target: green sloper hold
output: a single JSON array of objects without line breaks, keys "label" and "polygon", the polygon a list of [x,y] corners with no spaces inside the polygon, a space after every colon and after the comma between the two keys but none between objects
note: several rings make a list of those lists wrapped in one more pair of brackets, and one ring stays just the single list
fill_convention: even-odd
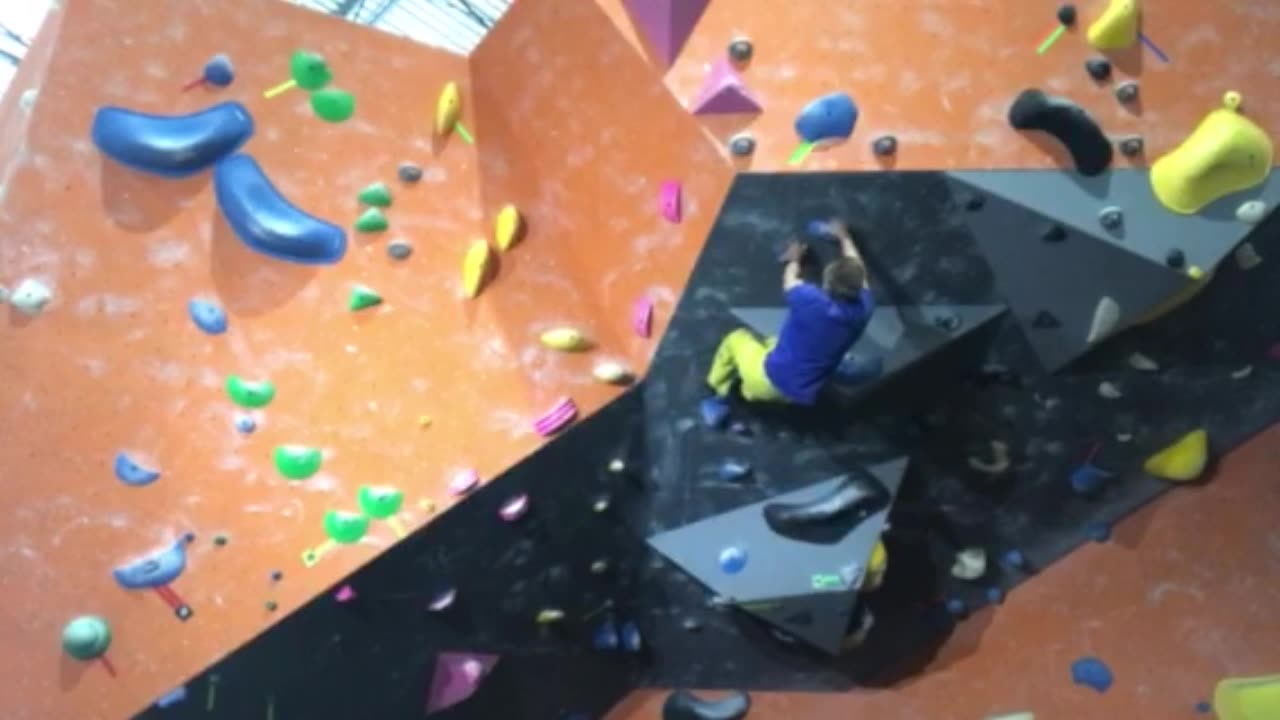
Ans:
[{"label": "green sloper hold", "polygon": [[399,512],[403,503],[403,492],[393,487],[387,486],[372,486],[366,485],[360,487],[358,491],[358,502],[361,509],[364,514],[375,519],[384,520]]},{"label": "green sloper hold", "polygon": [[298,481],[308,479],[320,470],[322,462],[322,454],[318,448],[300,445],[284,445],[274,448],[274,462],[279,473],[287,479]]},{"label": "green sloper hold", "polygon": [[228,376],[225,387],[228,394],[232,401],[241,407],[250,408],[258,408],[265,407],[273,400],[275,393],[274,385],[269,380],[255,381],[247,381],[235,374]]},{"label": "green sloper hold", "polygon": [[62,635],[62,648],[68,655],[79,660],[93,660],[105,654],[112,640],[111,630],[108,624],[103,618],[96,616],[79,616],[65,626]]},{"label": "green sloper hold", "polygon": [[364,232],[368,233],[385,231],[389,226],[386,216],[378,207],[371,207],[361,214],[355,223],[355,229],[360,232]]},{"label": "green sloper hold", "polygon": [[358,201],[364,204],[384,208],[392,206],[392,196],[389,188],[385,183],[377,182],[366,186],[358,195]]},{"label": "green sloper hold", "polygon": [[362,539],[369,529],[369,518],[361,514],[347,511],[329,510],[324,517],[324,528],[328,537],[339,544],[353,544]]},{"label": "green sloper hold", "polygon": [[298,50],[293,53],[290,60],[290,75],[294,82],[301,88],[314,91],[325,87],[332,80],[332,74],[323,56],[308,51]]},{"label": "green sloper hold", "polygon": [[354,114],[355,102],[353,95],[346,91],[334,88],[329,88],[312,93],[310,100],[313,110],[321,119],[331,123],[339,123],[347,120]]},{"label": "green sloper hold", "polygon": [[380,295],[372,289],[362,285],[356,285],[352,287],[349,298],[348,307],[350,311],[357,311],[378,305],[382,303],[382,299]]}]

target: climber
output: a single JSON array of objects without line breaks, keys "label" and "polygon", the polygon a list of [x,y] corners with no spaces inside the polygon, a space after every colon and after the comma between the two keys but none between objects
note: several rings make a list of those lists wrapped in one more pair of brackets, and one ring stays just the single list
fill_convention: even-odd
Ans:
[{"label": "climber", "polygon": [[801,278],[801,264],[808,247],[796,241],[791,242],[782,257],[785,263],[782,280],[788,313],[777,338],[760,339],[747,328],[736,329],[721,340],[706,381],[715,394],[703,404],[704,416],[718,405],[727,413],[727,401],[736,383],[745,400],[814,405],[823,386],[839,371],[842,360],[864,331],[874,309],[874,300],[868,286],[866,269],[851,233],[841,220],[833,220],[816,226],[839,241],[842,254],[823,268],[821,288]]}]

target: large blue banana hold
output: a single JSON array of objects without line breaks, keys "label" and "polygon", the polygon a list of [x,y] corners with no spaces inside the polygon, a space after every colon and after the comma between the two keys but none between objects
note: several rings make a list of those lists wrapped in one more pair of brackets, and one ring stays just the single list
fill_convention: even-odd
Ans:
[{"label": "large blue banana hold", "polygon": [[254,122],[247,109],[239,102],[225,102],[193,114],[178,116],[151,115],[117,107],[102,107],[96,112],[92,127],[92,139],[101,152],[122,164],[141,172],[172,178],[180,178],[195,175],[235,152],[254,134]]},{"label": "large blue banana hold", "polygon": [[255,251],[290,262],[312,265],[337,263],[345,254],[347,243],[345,231],[340,227],[302,211],[281,195],[266,176],[257,162],[249,155],[237,154],[220,161],[214,169],[214,186],[217,203],[233,231],[247,245]]}]

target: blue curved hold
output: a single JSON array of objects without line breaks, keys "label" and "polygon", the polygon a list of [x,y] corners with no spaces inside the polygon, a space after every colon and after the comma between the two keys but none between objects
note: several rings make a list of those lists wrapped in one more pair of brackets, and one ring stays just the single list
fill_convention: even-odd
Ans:
[{"label": "blue curved hold", "polygon": [[1105,693],[1112,686],[1114,679],[1111,670],[1103,661],[1094,657],[1082,657],[1072,663],[1071,670],[1072,679],[1075,684],[1089,687],[1100,693]]},{"label": "blue curved hold", "polygon": [[170,584],[184,571],[186,564],[185,541],[178,541],[172,546],[130,563],[113,569],[113,575],[118,584],[125,589],[147,589]]},{"label": "blue curved hold", "polygon": [[114,472],[118,480],[127,485],[138,487],[148,485],[157,480],[161,475],[160,471],[142,466],[130,458],[127,453],[121,451],[116,456],[114,462]]},{"label": "blue curved hold", "polygon": [[214,169],[215,194],[218,204],[232,229],[243,242],[255,251],[289,262],[312,265],[334,264],[345,256],[347,242],[345,231],[340,227],[302,211],[282,196],[265,175],[257,162],[249,155],[237,154],[220,161]]},{"label": "blue curved hold", "polygon": [[254,122],[247,109],[239,102],[225,102],[193,114],[182,116],[162,116],[146,114],[118,107],[102,107],[96,112],[92,127],[92,139],[101,152],[127,167],[146,173],[173,178],[187,177],[199,173],[235,151],[254,134]]},{"label": "blue curved hold", "polygon": [[192,321],[199,329],[208,334],[213,335],[221,334],[227,330],[227,317],[222,307],[210,301],[198,299],[191,299],[188,305],[189,315]]},{"label": "blue curved hold", "polygon": [[844,140],[852,135],[858,116],[858,109],[851,96],[842,92],[836,92],[818,98],[804,107],[795,120],[795,129],[802,142],[814,143]]}]

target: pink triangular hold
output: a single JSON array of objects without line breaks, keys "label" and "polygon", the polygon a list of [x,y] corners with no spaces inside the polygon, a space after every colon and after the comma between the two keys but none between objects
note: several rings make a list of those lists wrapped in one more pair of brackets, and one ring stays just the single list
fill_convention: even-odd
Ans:
[{"label": "pink triangular hold", "polygon": [[356,593],[350,585],[344,585],[336,591],[334,597],[337,602],[344,603],[356,598]]},{"label": "pink triangular hold", "polygon": [[500,656],[488,654],[441,652],[437,657],[428,696],[426,712],[430,714],[446,709],[464,701],[476,692],[481,682],[499,661]]},{"label": "pink triangular hold", "polygon": [[644,35],[657,58],[667,66],[672,65],[711,0],[624,0],[624,4],[638,30]]},{"label": "pink triangular hold", "polygon": [[758,113],[762,108],[746,89],[740,76],[727,60],[720,60],[712,68],[698,97],[693,104],[692,112],[696,115],[717,114]]}]

